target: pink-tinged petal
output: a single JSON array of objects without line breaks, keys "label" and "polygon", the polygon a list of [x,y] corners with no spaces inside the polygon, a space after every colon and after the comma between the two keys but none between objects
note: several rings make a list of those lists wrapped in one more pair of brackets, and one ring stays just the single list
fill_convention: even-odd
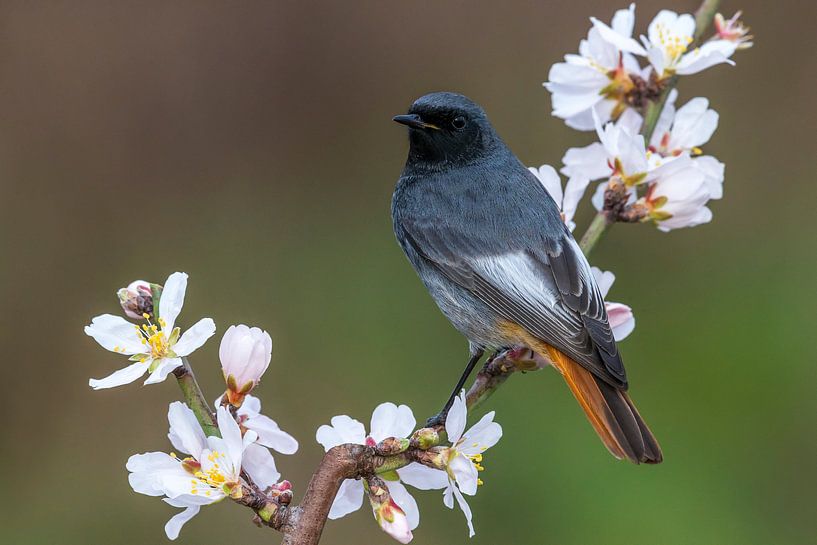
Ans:
[{"label": "pink-tinged petal", "polygon": [[201,452],[206,446],[206,437],[194,413],[188,406],[181,402],[177,401],[170,404],[168,411],[169,431],[168,437],[175,449],[183,453],[189,454],[198,460]]},{"label": "pink-tinged petal", "polygon": [[404,511],[409,525],[409,529],[413,530],[418,527],[420,519],[419,509],[416,501],[403,484],[397,481],[387,481],[386,484],[393,501]]},{"label": "pink-tinged petal", "polygon": [[461,438],[465,428],[467,416],[467,407],[465,399],[465,391],[463,390],[455,399],[447,415],[445,426],[446,432],[449,440],[453,445]]},{"label": "pink-tinged petal", "polygon": [[203,318],[183,333],[178,341],[172,348],[175,353],[181,357],[187,356],[200,347],[215,333],[216,327],[211,318]]},{"label": "pink-tinged petal", "polygon": [[277,469],[273,456],[268,449],[258,444],[250,444],[243,453],[242,464],[242,468],[247,471],[250,477],[260,488],[264,489],[278,482],[281,476]]},{"label": "pink-tinged petal", "polygon": [[445,471],[431,468],[415,462],[397,470],[398,475],[403,482],[421,490],[427,490],[442,489],[448,486],[448,477]]},{"label": "pink-tinged petal", "polygon": [[617,342],[624,340],[634,330],[635,324],[635,319],[631,308],[621,303],[607,302],[606,307],[609,323],[612,330],[614,337]]},{"label": "pink-tinged petal", "polygon": [[92,323],[84,328],[84,332],[107,350],[127,355],[131,355],[143,352],[142,335],[137,331],[138,327],[119,316],[107,314],[92,318]]},{"label": "pink-tinged petal", "polygon": [[179,358],[162,358],[144,383],[146,385],[159,383],[164,381],[169,373],[182,365],[182,360]]},{"label": "pink-tinged petal", "polygon": [[293,454],[298,450],[299,446],[297,440],[287,433],[280,429],[276,422],[262,414],[248,418],[243,425],[248,429],[255,431],[258,435],[258,443],[275,450],[283,454]]},{"label": "pink-tinged petal", "polygon": [[150,361],[143,362],[137,362],[117,371],[102,379],[89,379],[89,385],[96,390],[110,388],[128,384],[140,378],[148,369]]},{"label": "pink-tinged petal", "polygon": [[182,272],[175,272],[168,277],[163,288],[159,306],[159,317],[164,320],[164,327],[167,331],[171,331],[180,312],[183,306],[187,283],[188,275]]},{"label": "pink-tinged petal", "polygon": [[328,518],[334,520],[360,509],[363,503],[364,495],[364,489],[361,480],[346,479],[341,485],[336,496],[329,513]]},{"label": "pink-tinged petal", "polygon": [[183,526],[190,520],[199,513],[200,507],[198,506],[189,506],[183,511],[173,516],[166,524],[164,528],[168,539],[172,540],[176,540]]},{"label": "pink-tinged petal", "polygon": [[370,435],[374,441],[379,442],[389,437],[404,438],[408,437],[414,429],[416,421],[410,408],[405,405],[398,406],[393,403],[387,402],[377,406],[373,412],[370,424]]}]

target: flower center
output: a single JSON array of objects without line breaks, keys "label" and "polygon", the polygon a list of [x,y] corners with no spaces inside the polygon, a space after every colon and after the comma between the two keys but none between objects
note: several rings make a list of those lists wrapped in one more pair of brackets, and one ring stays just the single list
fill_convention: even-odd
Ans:
[{"label": "flower center", "polygon": [[[217,461],[224,457],[217,451],[213,451],[208,455],[208,459],[212,464],[206,471],[202,469],[202,465],[192,457],[188,457],[180,461],[184,469],[195,478],[190,480],[191,486],[190,493],[195,495],[202,494],[208,497],[212,495],[213,489],[220,490],[228,495],[233,495],[238,483],[230,480],[228,478]],[[174,453],[170,453],[174,458],[178,459]]]},{"label": "flower center", "polygon": [[141,336],[141,342],[145,349],[144,358],[139,361],[144,361],[149,358],[155,360],[167,357],[172,355],[171,348],[178,339],[178,328],[174,329],[169,338],[166,334],[165,329],[166,323],[162,318],[158,318],[156,325],[150,321],[150,315],[146,313],[142,315],[148,323],[140,326],[134,326]]},{"label": "flower center", "polygon": [[687,51],[689,45],[694,39],[690,36],[682,36],[675,33],[668,29],[663,23],[658,23],[657,28],[659,42],[661,46],[672,61],[676,60]]}]

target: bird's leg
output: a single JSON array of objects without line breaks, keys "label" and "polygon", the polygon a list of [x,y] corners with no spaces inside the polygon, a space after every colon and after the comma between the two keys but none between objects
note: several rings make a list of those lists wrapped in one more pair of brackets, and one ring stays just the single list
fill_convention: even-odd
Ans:
[{"label": "bird's leg", "polygon": [[484,349],[471,346],[471,356],[463,373],[442,410],[435,416],[429,419],[426,423],[426,427],[433,427],[445,424],[448,413],[454,401],[459,394],[465,383],[476,365],[484,353]]}]

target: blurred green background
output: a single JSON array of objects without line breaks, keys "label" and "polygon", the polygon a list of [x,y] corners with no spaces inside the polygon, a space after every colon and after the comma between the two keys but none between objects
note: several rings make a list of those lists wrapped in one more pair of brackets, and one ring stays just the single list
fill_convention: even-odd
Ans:
[{"label": "blurred green background", "polygon": [[[120,367],[124,358],[105,352],[81,331],[93,315],[118,311],[114,291],[136,277],[160,282],[177,269],[191,274],[183,323],[212,315],[222,333],[232,322],[263,326],[275,337],[274,362],[259,392],[268,413],[302,442],[297,457],[277,456],[279,469],[294,483],[297,501],[322,453],[313,432],[334,414],[347,413],[367,423],[373,406],[387,400],[411,405],[420,420],[436,412],[466,361],[466,344],[439,313],[392,238],[389,198],[406,156],[406,132],[389,121],[417,97],[432,90],[459,90],[484,105],[500,133],[526,164],[558,164],[565,148],[593,140],[550,116],[550,98],[541,85],[550,65],[577,48],[593,14],[608,21],[617,5],[599,0],[564,2],[5,2],[0,5],[0,170],[3,411],[0,516],[3,544],[165,543],[162,525],[175,511],[158,500],[131,493],[123,464],[131,453],[167,449],[166,405],[180,393],[173,381],[93,393],[86,382]],[[639,325],[623,347],[636,401],[664,447],[666,462],[658,467],[636,467],[610,458],[560,379],[552,370],[512,378],[491,401],[506,434],[486,459],[485,485],[473,500],[478,543],[586,545],[804,544],[817,542],[815,487],[817,483],[817,360],[814,355],[817,251],[814,223],[815,94],[814,3],[725,1],[724,12],[742,9],[757,38],[754,49],[736,54],[737,67],[720,66],[681,81],[681,101],[704,94],[721,115],[721,125],[706,150],[728,164],[724,200],[713,204],[715,219],[710,225],[664,234],[648,226],[616,225],[591,260],[619,277],[609,297],[633,306]],[[277,543],[278,534],[252,526],[248,510],[226,503],[208,508],[184,528],[179,543]],[[439,492],[417,492],[423,515],[415,543],[468,543],[463,515],[443,508]],[[390,543],[365,510],[328,524],[323,543]],[[211,399],[219,394],[218,335],[191,359]],[[691,12],[695,1],[639,2],[637,32],[663,7]],[[579,231],[593,212],[583,202]]]}]

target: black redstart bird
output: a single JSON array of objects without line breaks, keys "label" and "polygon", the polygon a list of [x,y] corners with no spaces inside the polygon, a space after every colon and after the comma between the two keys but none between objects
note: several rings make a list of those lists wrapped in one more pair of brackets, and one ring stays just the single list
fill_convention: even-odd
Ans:
[{"label": "black redstart bird", "polygon": [[662,459],[660,447],[628,396],[625,370],[608,321],[604,301],[585,256],[563,222],[558,207],[546,190],[500,139],[481,108],[463,95],[444,92],[425,95],[412,104],[408,114],[395,116],[393,120],[409,127],[410,145],[406,164],[392,199],[393,226],[398,241],[442,312],[469,341],[470,359],[462,377],[439,418],[444,419],[451,402],[485,351],[523,345],[549,361],[562,375],[602,441],[615,457],[638,463],[659,463]]}]

